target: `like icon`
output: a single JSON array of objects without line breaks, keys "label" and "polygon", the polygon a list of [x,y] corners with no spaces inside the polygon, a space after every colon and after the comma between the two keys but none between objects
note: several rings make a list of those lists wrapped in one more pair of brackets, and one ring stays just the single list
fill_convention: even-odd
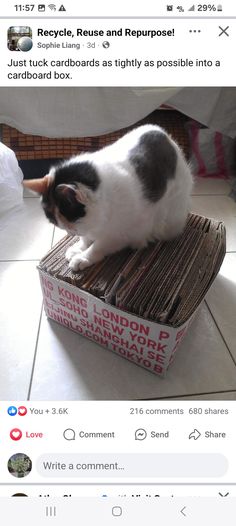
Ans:
[{"label": "like icon", "polygon": [[8,414],[11,416],[15,416],[17,413],[17,407],[13,406],[9,406],[11,407],[8,407]]},{"label": "like icon", "polygon": [[17,441],[21,439],[22,437],[22,431],[20,429],[16,428],[15,428],[10,431],[10,438],[15,441]]}]

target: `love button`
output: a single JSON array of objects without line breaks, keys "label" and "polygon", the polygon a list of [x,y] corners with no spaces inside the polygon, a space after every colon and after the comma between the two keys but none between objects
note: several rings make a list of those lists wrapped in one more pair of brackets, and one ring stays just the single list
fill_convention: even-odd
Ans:
[{"label": "love button", "polygon": [[22,437],[22,431],[20,429],[16,428],[15,428],[11,430],[10,434],[10,438],[15,441],[17,441],[21,439]]}]

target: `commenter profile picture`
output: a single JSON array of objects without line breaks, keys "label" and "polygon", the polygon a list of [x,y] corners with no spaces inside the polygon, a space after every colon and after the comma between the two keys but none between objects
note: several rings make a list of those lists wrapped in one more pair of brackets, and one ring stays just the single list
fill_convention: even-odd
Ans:
[{"label": "commenter profile picture", "polygon": [[25,52],[31,50],[33,46],[32,35],[32,29],[28,26],[12,26],[8,28],[7,37],[7,46],[10,51],[21,51]]},{"label": "commenter profile picture", "polygon": [[13,476],[17,478],[23,478],[25,477],[31,472],[32,468],[32,462],[31,460],[26,454],[22,453],[16,453],[9,458],[7,466],[8,468],[9,473]]}]

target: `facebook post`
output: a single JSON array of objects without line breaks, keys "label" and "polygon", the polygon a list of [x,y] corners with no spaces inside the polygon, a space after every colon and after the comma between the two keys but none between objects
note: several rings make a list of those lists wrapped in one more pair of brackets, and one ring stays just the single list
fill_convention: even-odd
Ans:
[{"label": "facebook post", "polygon": [[[0,489],[2,499],[21,493],[32,498],[40,496],[58,498],[62,496],[100,498],[103,494],[118,499],[158,498],[205,496],[211,498],[228,493],[233,500],[235,491],[233,446],[236,391],[235,315],[236,299],[236,89],[233,52],[236,38],[236,13],[223,4],[173,4],[147,2],[145,13],[139,5],[136,12],[102,2],[100,6],[75,6],[68,0],[61,4],[11,4],[2,9],[0,92],[0,228],[1,352],[0,397],[2,402],[4,458],[0,463],[3,472]],[[121,513],[119,520],[131,521],[132,511],[128,518]],[[64,524],[62,516],[55,519],[58,525]],[[104,524],[113,524],[113,514]]]}]

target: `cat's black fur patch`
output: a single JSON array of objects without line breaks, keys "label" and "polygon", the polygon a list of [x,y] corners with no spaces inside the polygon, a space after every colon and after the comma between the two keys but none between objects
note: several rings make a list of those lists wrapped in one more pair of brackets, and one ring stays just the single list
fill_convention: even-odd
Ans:
[{"label": "cat's black fur patch", "polygon": [[68,221],[72,222],[80,218],[84,217],[86,213],[85,206],[76,199],[76,186],[74,188],[68,188],[68,190],[65,194],[63,191],[60,191],[61,185],[57,185],[54,189],[54,197],[55,203],[58,208],[60,212]]},{"label": "cat's black fur patch", "polygon": [[81,162],[75,162],[68,164],[61,164],[55,168],[55,177],[54,182],[56,186],[60,184],[73,184],[75,181],[89,187],[89,188],[94,191],[98,188],[100,181],[99,177],[95,169],[91,163],[87,161]]},{"label": "cat's black fur patch", "polygon": [[174,178],[175,174],[177,159],[177,154],[173,146],[170,142],[168,138],[164,133],[157,131],[150,131],[141,136],[137,146],[131,150],[129,160],[133,165],[142,184],[144,196],[152,202],[158,201],[165,193],[168,179]]},{"label": "cat's black fur patch", "polygon": [[72,191],[65,194],[62,192],[56,190],[61,185],[75,185],[76,189],[76,183],[81,183],[94,191],[98,188],[100,181],[98,174],[92,164],[86,161],[87,162],[76,162],[68,164],[64,163],[55,167],[54,178],[53,182],[50,185],[47,193],[42,196],[42,205],[46,215],[50,221],[56,224],[56,220],[54,212],[55,206],[59,209],[60,212],[68,221],[73,222],[85,216],[86,212],[86,206],[78,202],[75,195]]},{"label": "cat's black fur patch", "polygon": [[53,210],[49,205],[48,200],[44,199],[44,197],[42,197],[42,205],[46,216],[49,221],[54,224],[57,225],[57,223]]}]

